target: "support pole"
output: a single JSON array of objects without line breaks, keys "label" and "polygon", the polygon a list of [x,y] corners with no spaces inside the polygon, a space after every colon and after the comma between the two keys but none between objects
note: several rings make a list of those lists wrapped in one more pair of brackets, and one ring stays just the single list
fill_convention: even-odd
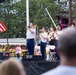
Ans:
[{"label": "support pole", "polygon": [[27,29],[29,25],[29,0],[26,0],[26,46],[27,44],[27,35],[28,29]]},{"label": "support pole", "polygon": [[69,25],[73,24],[72,23],[72,0],[69,0]]},{"label": "support pole", "polygon": [[29,0],[26,0],[26,27],[30,26],[29,25]]}]

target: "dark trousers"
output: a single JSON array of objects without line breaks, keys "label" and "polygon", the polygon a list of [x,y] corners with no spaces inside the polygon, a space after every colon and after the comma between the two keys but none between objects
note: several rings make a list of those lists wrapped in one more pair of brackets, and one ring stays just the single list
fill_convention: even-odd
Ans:
[{"label": "dark trousers", "polygon": [[45,54],[46,50],[46,44],[48,43],[41,42],[40,47],[42,55],[43,60],[46,56],[46,52]]},{"label": "dark trousers", "polygon": [[51,42],[50,40],[49,45],[54,45],[55,43],[55,39],[51,39]]},{"label": "dark trousers", "polygon": [[56,49],[55,47],[56,51],[57,60],[60,60],[60,58],[57,52],[58,40],[55,41],[55,45]]},{"label": "dark trousers", "polygon": [[29,54],[30,55],[34,55],[34,43],[35,45],[34,39],[27,39],[27,47]]},{"label": "dark trousers", "polygon": [[58,41],[58,40],[55,40],[55,46],[57,49]]}]

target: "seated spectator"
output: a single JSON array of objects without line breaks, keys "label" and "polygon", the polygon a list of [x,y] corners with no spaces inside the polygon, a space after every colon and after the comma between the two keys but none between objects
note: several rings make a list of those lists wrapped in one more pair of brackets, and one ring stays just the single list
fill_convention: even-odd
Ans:
[{"label": "seated spectator", "polygon": [[4,61],[3,61],[0,66],[0,75],[26,75],[25,71],[21,62],[12,58],[9,59]]},{"label": "seated spectator", "polygon": [[60,66],[59,66],[56,68],[50,71],[43,74],[41,75],[76,75],[76,29],[74,28],[67,28],[63,30],[62,31],[62,32],[60,36],[59,37],[58,45],[57,50],[58,53],[60,57]]},{"label": "seated spectator", "polygon": [[76,26],[73,24],[70,26],[74,28]]},{"label": "seated spectator", "polygon": [[16,53],[14,54],[21,54],[22,52],[21,53],[21,48],[19,44],[16,48]]},{"label": "seated spectator", "polygon": [[15,55],[17,56],[15,58],[20,61],[22,61],[22,56],[21,58],[19,53]]}]

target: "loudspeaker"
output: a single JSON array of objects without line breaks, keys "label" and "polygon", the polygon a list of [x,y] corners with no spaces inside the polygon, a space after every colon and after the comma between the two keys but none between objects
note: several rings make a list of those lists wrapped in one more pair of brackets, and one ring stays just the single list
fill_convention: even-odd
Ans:
[{"label": "loudspeaker", "polygon": [[0,3],[5,2],[5,0],[0,0]]}]

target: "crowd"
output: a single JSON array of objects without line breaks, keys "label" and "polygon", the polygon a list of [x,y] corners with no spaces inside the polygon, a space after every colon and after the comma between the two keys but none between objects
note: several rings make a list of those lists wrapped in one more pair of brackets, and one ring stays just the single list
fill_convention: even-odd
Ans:
[{"label": "crowd", "polygon": [[[76,75],[76,28],[72,27],[71,29],[70,27],[68,28],[63,29],[60,36],[59,35],[59,39],[57,45],[57,51],[60,57],[60,65],[56,68],[41,75]],[[0,75],[26,75],[26,73],[21,62],[14,58],[9,58],[11,59],[8,59],[4,61],[3,60],[0,64]]]}]

